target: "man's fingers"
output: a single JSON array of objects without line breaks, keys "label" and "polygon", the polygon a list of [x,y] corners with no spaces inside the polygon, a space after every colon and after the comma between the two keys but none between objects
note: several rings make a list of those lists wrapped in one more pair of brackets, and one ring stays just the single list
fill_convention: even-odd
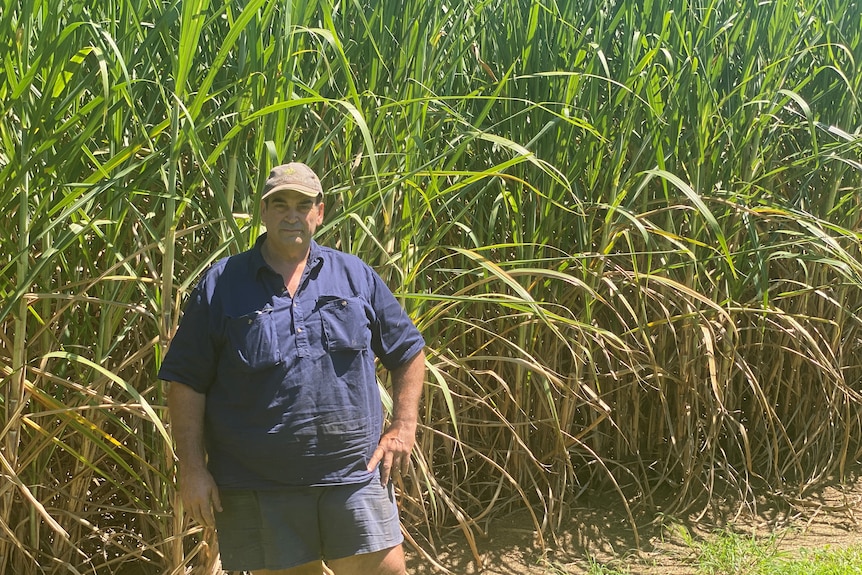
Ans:
[{"label": "man's fingers", "polygon": [[374,470],[383,458],[384,452],[382,448],[378,446],[375,450],[368,464],[367,469],[369,472]]},{"label": "man's fingers", "polygon": [[213,488],[212,499],[215,510],[219,512],[224,511],[221,504],[219,492],[217,488]]},{"label": "man's fingers", "polygon": [[207,505],[203,506],[202,511],[201,524],[207,527],[214,527],[214,518],[211,505]]},{"label": "man's fingers", "polygon": [[393,455],[391,452],[387,452],[384,456],[382,461],[381,468],[381,484],[386,485],[389,481],[393,464]]},{"label": "man's fingers", "polygon": [[210,491],[209,495],[206,499],[202,506],[202,517],[204,521],[202,523],[207,527],[214,527],[215,525],[214,510],[220,512],[222,511],[219,493],[217,487],[213,486]]},{"label": "man's fingers", "polygon": [[188,515],[196,522],[206,527],[214,527],[215,523],[214,516],[214,511],[223,512],[222,506],[217,488],[213,487],[211,490],[200,498],[192,497],[185,504]]},{"label": "man's fingers", "polygon": [[187,513],[194,521],[206,527],[215,527],[214,511],[221,512],[222,506],[217,485],[210,474],[204,470],[192,470],[183,477],[179,485],[180,498]]},{"label": "man's fingers", "polygon": [[406,474],[409,470],[409,464],[410,450],[406,445],[404,441],[397,437],[384,437],[374,452],[367,467],[367,471],[373,471],[379,464],[380,470],[381,482],[384,484],[388,483],[394,469],[397,473]]},{"label": "man's fingers", "polygon": [[190,505],[188,511],[189,514],[193,520],[195,522],[199,524],[203,524],[203,519],[200,507],[197,505]]}]

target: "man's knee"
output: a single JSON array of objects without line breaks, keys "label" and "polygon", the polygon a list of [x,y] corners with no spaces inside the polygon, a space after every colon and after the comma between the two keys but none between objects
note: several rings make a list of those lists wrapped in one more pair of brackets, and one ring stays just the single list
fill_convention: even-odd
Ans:
[{"label": "man's knee", "polygon": [[281,570],[257,570],[253,572],[253,575],[322,575],[325,573],[323,565],[321,561],[315,561],[292,568]]},{"label": "man's knee", "polygon": [[403,549],[401,544],[391,548],[371,553],[357,555],[327,562],[328,566],[335,575],[366,575],[370,574],[389,575],[405,575],[406,569]]}]

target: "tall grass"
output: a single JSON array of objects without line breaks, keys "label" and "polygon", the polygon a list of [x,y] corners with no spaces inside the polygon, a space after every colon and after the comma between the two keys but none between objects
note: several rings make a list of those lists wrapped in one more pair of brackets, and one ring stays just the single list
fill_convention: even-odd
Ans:
[{"label": "tall grass", "polygon": [[476,534],[504,508],[528,507],[540,538],[554,538],[570,502],[590,488],[604,489],[631,507],[649,507],[671,487],[677,511],[696,510],[712,497],[735,496],[744,506],[763,488],[792,500],[823,479],[843,476],[862,453],[860,442],[860,219],[862,32],[855,0],[646,2],[327,2],[82,2],[6,1],[0,6],[0,151],[2,440],[0,498],[0,572],[121,573],[132,565],[147,572],[211,572],[217,560],[212,536],[174,514],[173,457],[156,368],[180,316],[181,304],[201,271],[218,257],[247,248],[261,229],[254,195],[271,165],[292,157],[313,164],[330,190],[321,241],[362,256],[383,274],[427,337],[429,373],[413,475],[400,484],[405,531],[430,556],[440,529],[458,528],[479,556]]}]

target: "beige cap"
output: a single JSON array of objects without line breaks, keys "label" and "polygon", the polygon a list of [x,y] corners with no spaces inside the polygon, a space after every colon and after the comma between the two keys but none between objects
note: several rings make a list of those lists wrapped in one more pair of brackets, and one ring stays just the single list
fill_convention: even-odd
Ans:
[{"label": "beige cap", "polygon": [[272,169],[265,183],[261,200],[276,192],[284,190],[293,190],[314,198],[323,193],[323,189],[320,180],[313,170],[303,163],[295,162],[277,166]]}]

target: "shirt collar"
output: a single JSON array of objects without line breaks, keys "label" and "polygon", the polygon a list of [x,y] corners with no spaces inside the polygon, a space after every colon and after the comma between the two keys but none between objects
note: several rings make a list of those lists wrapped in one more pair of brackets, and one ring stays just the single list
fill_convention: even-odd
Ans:
[{"label": "shirt collar", "polygon": [[319,245],[312,239],[310,242],[309,254],[307,262],[307,266],[310,270],[316,267],[323,261],[323,252]]},{"label": "shirt collar", "polygon": [[263,269],[271,269],[266,262],[262,253],[262,246],[266,237],[266,233],[262,233],[256,240],[250,254],[250,262],[251,270],[256,276]]},{"label": "shirt collar", "polygon": [[[262,246],[266,238],[265,232],[257,238],[251,252],[251,260],[250,258],[251,271],[256,275],[263,269],[272,271],[272,269],[266,262],[262,253]],[[311,270],[323,262],[323,253],[321,248],[317,242],[312,239],[310,243],[306,267]]]}]

